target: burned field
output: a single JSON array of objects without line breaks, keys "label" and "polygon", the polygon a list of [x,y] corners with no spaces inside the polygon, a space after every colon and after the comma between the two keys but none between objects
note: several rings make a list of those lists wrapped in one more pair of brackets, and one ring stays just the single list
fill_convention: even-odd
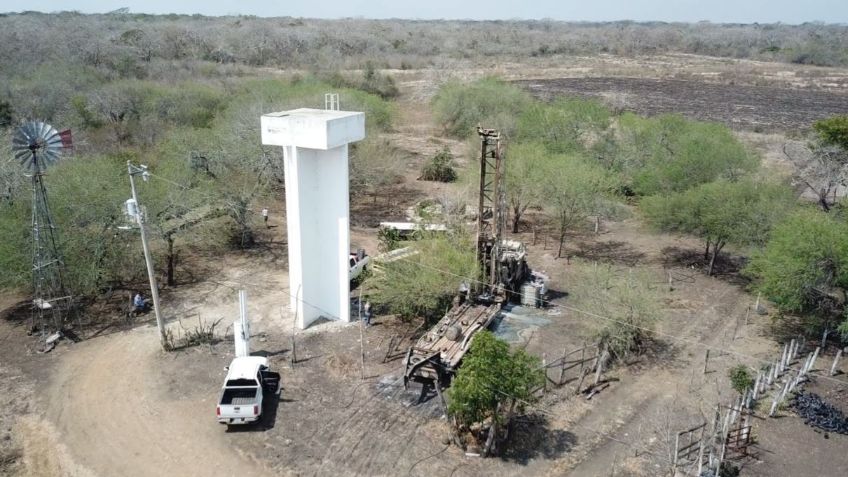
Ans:
[{"label": "burned field", "polygon": [[617,107],[643,115],[652,116],[665,113],[679,113],[689,118],[719,122],[732,128],[760,131],[785,131],[808,128],[814,121],[844,113],[848,108],[848,94],[821,91],[732,84],[719,84],[688,80],[611,77],[567,78],[514,81],[519,85],[543,100],[552,100],[559,96],[568,95],[606,99]]}]

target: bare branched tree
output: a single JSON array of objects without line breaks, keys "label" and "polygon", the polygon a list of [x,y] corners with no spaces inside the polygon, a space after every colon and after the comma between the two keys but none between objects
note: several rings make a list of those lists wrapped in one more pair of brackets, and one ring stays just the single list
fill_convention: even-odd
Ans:
[{"label": "bare branched tree", "polygon": [[840,187],[848,187],[848,152],[836,146],[831,146],[818,143],[812,143],[805,145],[787,143],[783,144],[783,154],[799,169],[795,181],[802,185],[814,195],[817,202],[823,211],[828,212],[837,200]]}]

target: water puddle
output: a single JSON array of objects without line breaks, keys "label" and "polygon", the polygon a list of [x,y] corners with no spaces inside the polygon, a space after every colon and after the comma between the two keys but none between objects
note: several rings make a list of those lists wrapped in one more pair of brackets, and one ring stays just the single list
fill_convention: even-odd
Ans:
[{"label": "water puddle", "polygon": [[544,309],[540,309],[518,305],[511,305],[503,308],[501,312],[495,319],[493,326],[493,331],[497,337],[511,343],[519,343],[526,342],[530,337],[534,333],[541,327],[550,323],[552,321],[547,317],[551,314]]}]

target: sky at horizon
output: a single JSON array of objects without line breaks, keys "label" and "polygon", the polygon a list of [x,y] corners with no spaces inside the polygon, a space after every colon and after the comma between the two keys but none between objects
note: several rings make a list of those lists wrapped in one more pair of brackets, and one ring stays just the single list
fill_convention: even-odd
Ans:
[{"label": "sky at horizon", "polygon": [[243,0],[236,2],[216,0],[43,0],[23,7],[20,0],[0,0],[0,12],[31,10],[46,12],[74,10],[86,13],[105,13],[124,7],[135,13],[226,15],[288,16],[316,18],[337,18],[352,17],[375,18],[496,20],[501,19],[550,19],[568,21],[612,21],[619,20],[685,22],[709,21],[716,23],[780,23],[796,24],[815,21],[830,23],[848,23],[848,0],[593,0],[540,0],[529,2],[518,2],[506,0],[490,0],[483,2],[459,2],[455,0],[431,0],[427,2],[391,0],[328,0],[294,1]]}]

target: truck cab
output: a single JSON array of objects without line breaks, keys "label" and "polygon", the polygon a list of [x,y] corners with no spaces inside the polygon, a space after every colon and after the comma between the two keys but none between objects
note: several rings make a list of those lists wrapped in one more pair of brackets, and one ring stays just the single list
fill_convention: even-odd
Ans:
[{"label": "truck cab", "polygon": [[349,280],[352,281],[357,280],[366,271],[370,264],[371,257],[367,255],[363,249],[360,249],[356,252],[351,252],[349,256]]}]

